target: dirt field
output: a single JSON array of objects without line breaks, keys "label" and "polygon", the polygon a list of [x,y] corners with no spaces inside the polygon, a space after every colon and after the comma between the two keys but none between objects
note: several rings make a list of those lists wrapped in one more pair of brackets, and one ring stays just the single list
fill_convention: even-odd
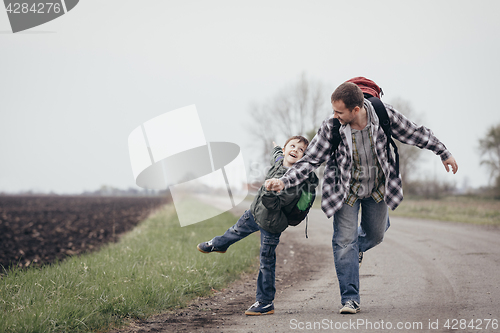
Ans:
[{"label": "dirt field", "polygon": [[120,234],[129,230],[149,215],[152,210],[167,202],[167,198],[161,197],[104,197],[64,196],[0,196],[0,264],[6,268],[12,265],[23,267],[35,264],[50,263],[57,259],[63,259],[67,256],[93,250],[106,243],[116,241]]}]

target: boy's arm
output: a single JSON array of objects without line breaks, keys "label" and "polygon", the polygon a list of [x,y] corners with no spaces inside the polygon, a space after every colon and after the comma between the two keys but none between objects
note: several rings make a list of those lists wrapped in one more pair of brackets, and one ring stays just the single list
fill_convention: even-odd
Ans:
[{"label": "boy's arm", "polygon": [[403,143],[419,147],[419,148],[431,150],[440,157],[447,171],[449,170],[448,165],[452,167],[453,173],[456,173],[458,166],[455,160],[444,144],[436,137],[430,129],[424,126],[419,126],[405,117],[405,116],[393,108],[391,105],[385,104],[391,124],[391,130],[393,137]]},{"label": "boy's arm", "polygon": [[331,146],[330,142],[332,137],[333,119],[333,115],[324,120],[319,130],[307,148],[303,157],[288,169],[284,176],[279,179],[274,179],[276,178],[266,180],[265,185],[267,190],[280,191],[284,189],[296,186],[308,178],[309,173],[313,171],[320,166],[323,162],[327,160],[330,155]]},{"label": "boy's arm", "polygon": [[264,190],[264,193],[262,197],[262,202],[266,209],[271,210],[279,210],[289,205],[296,199],[298,188],[290,189],[276,193],[278,192]]},{"label": "boy's arm", "polygon": [[270,161],[271,165],[274,165],[279,157],[281,156],[282,158],[283,154],[283,151],[281,147],[274,142],[273,141],[273,146],[274,144],[271,154],[271,159]]}]

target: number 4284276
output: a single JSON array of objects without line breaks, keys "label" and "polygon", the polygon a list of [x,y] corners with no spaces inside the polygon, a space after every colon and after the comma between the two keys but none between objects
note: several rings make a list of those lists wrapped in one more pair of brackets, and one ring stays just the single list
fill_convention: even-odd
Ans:
[{"label": "number 4284276", "polygon": [[468,321],[465,319],[448,319],[445,323],[443,327],[447,329],[451,329],[455,330],[459,329],[461,330],[468,329],[477,330],[488,329],[492,329],[497,330],[499,327],[498,319],[472,319]]},{"label": "number 4284276", "polygon": [[36,13],[34,14],[43,13],[60,13],[62,9],[60,3],[46,3],[41,2],[37,3],[33,3],[30,7],[30,4],[26,3],[9,3],[5,10],[9,13],[19,14]]}]

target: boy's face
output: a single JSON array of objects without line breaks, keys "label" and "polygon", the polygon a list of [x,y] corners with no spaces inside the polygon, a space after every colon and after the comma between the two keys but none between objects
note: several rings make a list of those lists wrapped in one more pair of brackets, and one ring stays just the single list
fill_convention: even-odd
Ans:
[{"label": "boy's face", "polygon": [[283,164],[285,167],[289,167],[298,161],[303,156],[305,151],[307,147],[304,142],[299,142],[299,140],[297,139],[291,139],[283,149],[284,156],[284,160]]}]

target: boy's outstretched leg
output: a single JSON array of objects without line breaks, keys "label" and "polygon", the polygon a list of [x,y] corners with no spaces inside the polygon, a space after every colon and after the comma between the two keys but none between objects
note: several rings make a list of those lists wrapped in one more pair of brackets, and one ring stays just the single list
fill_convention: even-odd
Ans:
[{"label": "boy's outstretched leg", "polygon": [[209,253],[213,252],[224,253],[227,251],[225,250],[220,250],[214,247],[213,244],[213,240],[209,240],[211,241],[204,242],[197,245],[197,248],[200,252],[205,253]]},{"label": "boy's outstretched leg", "polygon": [[198,244],[197,248],[200,252],[207,253],[216,252],[221,253],[225,253],[228,247],[238,241],[255,232],[259,230],[258,226],[255,222],[254,218],[250,211],[251,210],[247,210],[240,218],[236,224],[231,227],[221,236],[215,236],[212,240]]}]

